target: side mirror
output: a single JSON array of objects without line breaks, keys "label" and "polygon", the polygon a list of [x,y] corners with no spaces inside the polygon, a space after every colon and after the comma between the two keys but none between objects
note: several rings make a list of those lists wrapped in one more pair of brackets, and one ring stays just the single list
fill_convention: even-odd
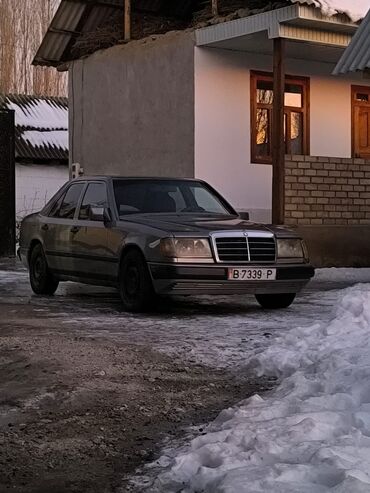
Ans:
[{"label": "side mirror", "polygon": [[250,215],[249,212],[247,212],[241,211],[243,212],[239,212],[239,215],[240,219],[247,221],[251,220],[250,219]]},{"label": "side mirror", "polygon": [[106,224],[110,222],[111,222],[111,216],[110,211],[108,208],[100,207],[90,207],[89,219],[92,221],[103,222]]}]

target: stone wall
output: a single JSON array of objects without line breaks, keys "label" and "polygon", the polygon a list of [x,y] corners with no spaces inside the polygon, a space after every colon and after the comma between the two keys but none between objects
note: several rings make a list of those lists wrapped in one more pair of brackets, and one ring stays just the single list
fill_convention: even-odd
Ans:
[{"label": "stone wall", "polygon": [[363,159],[352,159],[305,156],[286,156],[286,190],[285,213],[286,223],[292,225],[363,225],[370,224],[370,162]]}]

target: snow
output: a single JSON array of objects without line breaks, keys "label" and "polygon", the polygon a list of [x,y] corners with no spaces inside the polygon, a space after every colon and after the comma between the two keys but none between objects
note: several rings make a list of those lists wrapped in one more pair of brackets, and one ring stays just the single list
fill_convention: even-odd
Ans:
[{"label": "snow", "polygon": [[294,2],[313,4],[317,7],[320,8],[325,15],[331,16],[335,15],[339,13],[346,13],[353,22],[357,22],[366,16],[367,13],[370,8],[370,4],[369,0],[305,0],[291,0]]},{"label": "snow", "polygon": [[32,127],[38,129],[68,129],[68,109],[52,103],[51,101],[40,99],[39,100],[35,100],[26,105],[21,106],[8,100],[7,107],[10,109],[15,111],[15,122],[16,126]]},{"label": "snow", "polygon": [[47,131],[27,130],[22,133],[22,138],[34,147],[54,147],[66,150],[68,151],[69,141],[68,130],[53,130]]},{"label": "snow", "polygon": [[[174,451],[167,451],[158,464],[166,466],[159,474],[154,485],[147,492],[215,493],[319,493],[331,491],[337,493],[361,493],[370,491],[370,284],[360,284],[341,291],[331,320],[304,326],[293,325],[271,340],[269,345],[256,350],[248,365],[258,374],[279,377],[280,384],[275,390],[263,396],[255,395],[233,408],[225,410],[206,429],[206,433],[193,439],[190,444]],[[335,271],[328,269],[318,275],[335,280]]]}]

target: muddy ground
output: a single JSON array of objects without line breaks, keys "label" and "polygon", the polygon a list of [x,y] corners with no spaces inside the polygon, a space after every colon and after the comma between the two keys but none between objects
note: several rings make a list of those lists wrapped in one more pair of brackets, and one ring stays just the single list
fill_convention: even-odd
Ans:
[{"label": "muddy ground", "polygon": [[[7,272],[0,271],[0,492],[39,493],[107,493],[132,491],[126,480],[140,465],[157,458],[164,438],[181,436],[188,425],[196,425],[201,429],[202,423],[210,420],[222,409],[257,391],[261,391],[272,385],[265,381],[256,381],[245,373],[241,375],[168,356],[153,349],[151,344],[129,342],[127,334],[133,319],[122,320],[125,338],[120,339],[119,332],[112,338],[94,325],[89,329],[88,316],[94,319],[95,311],[86,316],[89,308],[83,307],[85,324],[83,334],[80,327],[61,323],[60,315],[61,303],[54,298],[35,299],[29,292],[24,273],[7,280]],[[72,296],[68,301],[75,306],[84,302]],[[161,317],[166,324],[165,312]]]}]

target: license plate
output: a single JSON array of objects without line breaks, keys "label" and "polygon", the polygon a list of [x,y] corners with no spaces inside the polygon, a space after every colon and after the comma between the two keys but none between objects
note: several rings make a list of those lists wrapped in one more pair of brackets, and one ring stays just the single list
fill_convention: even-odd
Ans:
[{"label": "license plate", "polygon": [[276,269],[267,269],[245,268],[228,268],[228,279],[234,281],[263,281],[276,280]]}]

